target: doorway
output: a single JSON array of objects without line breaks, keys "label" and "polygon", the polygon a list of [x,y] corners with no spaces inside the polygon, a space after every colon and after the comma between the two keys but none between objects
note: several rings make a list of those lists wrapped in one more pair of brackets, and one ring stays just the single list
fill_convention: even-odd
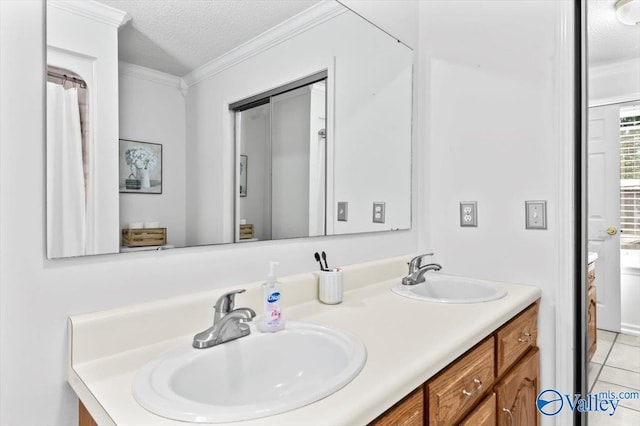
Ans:
[{"label": "doorway", "polygon": [[[640,306],[640,274],[637,270],[640,266],[640,145],[640,102],[626,102],[589,108],[589,182],[589,252],[598,256],[589,265],[594,274],[597,292],[596,349],[589,361],[588,376],[589,392],[600,392],[609,388],[640,392],[640,315],[637,307]],[[640,408],[633,405],[629,409]]]},{"label": "doorway", "polygon": [[[585,288],[587,307],[589,295],[595,296],[595,309],[588,313],[589,322],[594,326],[594,351],[585,350],[587,365],[587,393],[612,392],[640,392],[640,280],[640,77],[640,25],[626,25],[617,19],[615,0],[587,0],[588,83],[589,98],[587,140],[588,165],[587,172],[588,204],[587,210],[588,228],[589,272]],[[640,401],[621,400],[614,418],[599,412],[589,413],[589,425],[610,424],[635,424],[640,422]],[[587,341],[589,345],[589,332],[587,328]]]},{"label": "doorway", "polygon": [[[597,309],[595,317],[595,346],[593,351],[588,351],[588,393],[610,392],[640,392],[640,316],[638,308],[640,304],[640,208],[640,101],[594,106],[589,108],[588,147],[588,200],[589,280],[595,280],[595,286],[588,288],[597,294]],[[640,417],[640,405],[638,401],[620,400],[620,414],[616,417],[633,419],[634,424]],[[602,424],[601,413],[595,412],[589,415],[590,424]]]},{"label": "doorway", "polygon": [[640,316],[634,306],[640,305],[640,294],[634,290],[635,283],[623,283],[626,274],[634,272],[629,270],[640,264],[640,175],[640,101],[597,106],[589,108],[589,183],[589,250],[595,259],[593,263],[600,283],[599,287],[597,319],[599,329],[635,335],[640,335]]}]

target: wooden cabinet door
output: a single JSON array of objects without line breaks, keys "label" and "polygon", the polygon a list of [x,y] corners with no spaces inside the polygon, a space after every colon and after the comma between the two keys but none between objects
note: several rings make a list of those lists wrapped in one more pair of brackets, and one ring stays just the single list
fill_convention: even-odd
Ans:
[{"label": "wooden cabinet door", "polygon": [[596,296],[596,287],[592,286],[588,291],[587,305],[588,327],[588,360],[590,361],[597,349],[597,332],[596,315],[597,311]]},{"label": "wooden cabinet door", "polygon": [[595,263],[592,263],[588,265],[587,274],[587,290],[594,286],[595,286],[596,275],[595,272]]},{"label": "wooden cabinet door", "polygon": [[498,402],[497,408],[497,412],[499,419],[498,425],[503,426],[534,426],[539,424],[539,415],[536,406],[536,399],[539,392],[539,350],[536,348],[526,354],[524,358],[514,366],[496,386],[495,390]]},{"label": "wooden cabinet door", "polygon": [[492,393],[469,414],[458,426],[497,426],[496,397],[495,393]]}]

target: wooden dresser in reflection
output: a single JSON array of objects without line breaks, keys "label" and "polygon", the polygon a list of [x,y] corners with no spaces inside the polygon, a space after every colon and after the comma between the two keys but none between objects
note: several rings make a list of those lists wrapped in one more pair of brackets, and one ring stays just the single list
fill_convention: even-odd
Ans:
[{"label": "wooden dresser in reflection", "polygon": [[591,360],[597,348],[597,334],[596,311],[596,285],[595,262],[588,263],[586,284],[587,286],[587,317],[588,331],[587,348],[588,360]]}]

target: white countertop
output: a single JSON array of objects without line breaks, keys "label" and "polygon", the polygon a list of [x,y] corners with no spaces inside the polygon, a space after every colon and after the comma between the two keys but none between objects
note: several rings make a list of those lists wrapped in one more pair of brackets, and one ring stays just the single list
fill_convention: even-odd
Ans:
[{"label": "white countertop", "polygon": [[[285,301],[283,315],[288,319],[315,323],[346,331],[360,338],[367,347],[368,355],[364,368],[354,380],[332,395],[301,408],[273,416],[232,424],[238,426],[251,425],[351,425],[368,423],[540,297],[541,291],[537,287],[498,283],[509,291],[504,299],[478,304],[440,304],[409,299],[393,294],[390,289],[406,272],[406,263],[410,256],[344,267],[345,300],[340,305],[324,305],[316,300],[317,282],[313,273],[281,278],[281,292]],[[145,410],[134,400],[131,391],[134,374],[143,365],[156,356],[178,344],[190,344],[194,334],[209,326],[212,319],[212,306],[219,295],[230,289],[218,289],[214,291],[69,318],[69,382],[98,424],[139,425],[182,425],[186,423],[160,417]],[[260,307],[259,283],[246,284],[247,292],[237,297],[236,306]]]}]

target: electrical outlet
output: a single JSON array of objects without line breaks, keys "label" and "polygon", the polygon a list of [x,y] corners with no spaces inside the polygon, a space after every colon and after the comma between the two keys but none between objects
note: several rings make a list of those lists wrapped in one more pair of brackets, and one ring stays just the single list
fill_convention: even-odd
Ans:
[{"label": "electrical outlet", "polygon": [[345,222],[348,221],[348,202],[338,202],[338,207],[337,220]]},{"label": "electrical outlet", "polygon": [[383,202],[374,202],[373,205],[373,222],[376,223],[385,223],[385,203]]},{"label": "electrical outlet", "polygon": [[526,223],[526,229],[547,229],[546,218],[546,201],[541,200],[539,201],[525,201]]},{"label": "electrical outlet", "polygon": [[473,201],[466,201],[464,202],[460,202],[460,227],[477,227],[477,202]]}]

